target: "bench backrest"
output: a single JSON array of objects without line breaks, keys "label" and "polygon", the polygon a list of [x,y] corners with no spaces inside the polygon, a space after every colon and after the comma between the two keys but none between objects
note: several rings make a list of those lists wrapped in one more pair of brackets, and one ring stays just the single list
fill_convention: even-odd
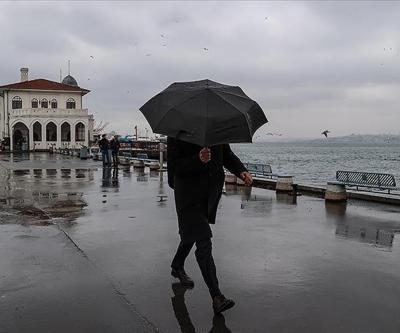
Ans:
[{"label": "bench backrest", "polygon": [[343,171],[336,171],[336,179],[341,182],[351,184],[365,185],[369,186],[384,187],[396,187],[396,182],[394,176],[390,174],[371,173],[365,172]]},{"label": "bench backrest", "polygon": [[272,174],[272,169],[270,165],[266,165],[253,163],[244,163],[244,165],[250,173],[266,175]]}]

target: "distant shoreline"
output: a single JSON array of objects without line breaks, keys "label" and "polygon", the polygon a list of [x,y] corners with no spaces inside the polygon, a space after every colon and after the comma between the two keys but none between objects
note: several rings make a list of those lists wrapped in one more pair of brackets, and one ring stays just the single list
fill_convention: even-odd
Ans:
[{"label": "distant shoreline", "polygon": [[262,144],[285,145],[304,145],[327,146],[337,146],[341,145],[346,146],[361,146],[366,147],[370,146],[375,147],[400,146],[400,135],[349,135],[351,136],[331,137],[325,138],[323,137],[315,139],[305,138],[283,138],[258,141],[254,142],[254,144]]}]

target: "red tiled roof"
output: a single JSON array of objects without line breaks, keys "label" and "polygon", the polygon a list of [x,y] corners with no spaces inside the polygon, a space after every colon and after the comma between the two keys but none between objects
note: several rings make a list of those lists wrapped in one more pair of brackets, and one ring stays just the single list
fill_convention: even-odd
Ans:
[{"label": "red tiled roof", "polygon": [[52,90],[75,91],[80,91],[84,95],[91,91],[80,87],[64,84],[57,82],[44,79],[37,79],[21,82],[0,86],[0,90],[11,89],[18,89],[26,90],[24,89],[35,90]]}]

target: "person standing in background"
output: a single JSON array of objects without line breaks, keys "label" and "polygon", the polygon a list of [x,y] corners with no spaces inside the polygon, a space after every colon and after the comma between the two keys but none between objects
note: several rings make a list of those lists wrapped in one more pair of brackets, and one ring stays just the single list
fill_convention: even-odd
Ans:
[{"label": "person standing in background", "polygon": [[117,135],[116,134],[110,142],[110,146],[112,158],[112,160],[114,167],[118,166],[118,156],[120,147],[119,136]]},{"label": "person standing in background", "polygon": [[110,145],[109,141],[106,137],[106,134],[103,134],[101,139],[98,144],[102,154],[103,166],[111,166],[110,155]]}]

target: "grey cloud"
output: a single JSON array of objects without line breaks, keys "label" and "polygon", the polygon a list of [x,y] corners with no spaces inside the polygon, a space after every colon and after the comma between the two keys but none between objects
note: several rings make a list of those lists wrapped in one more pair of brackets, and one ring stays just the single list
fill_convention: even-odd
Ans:
[{"label": "grey cloud", "polygon": [[[29,66],[31,78],[42,77],[57,80],[60,66],[65,74],[67,59],[72,60],[72,72],[80,85],[93,91],[85,99],[87,105],[99,119],[110,120],[110,128],[130,133],[135,122],[145,126],[145,122],[138,109],[147,99],[173,82],[209,78],[226,83],[239,85],[264,108],[270,121],[265,131],[275,130],[294,136],[313,136],[328,121],[335,134],[346,134],[350,129],[341,121],[341,117],[357,120],[359,133],[398,132],[399,117],[396,110],[399,100],[394,92],[400,84],[400,32],[400,23],[396,17],[400,7],[397,2],[356,2],[114,2],[0,3],[0,29],[8,32],[0,37],[1,43],[6,46],[0,54],[2,84],[18,81],[20,66]],[[387,111],[387,117],[382,120],[377,109]]]}]

